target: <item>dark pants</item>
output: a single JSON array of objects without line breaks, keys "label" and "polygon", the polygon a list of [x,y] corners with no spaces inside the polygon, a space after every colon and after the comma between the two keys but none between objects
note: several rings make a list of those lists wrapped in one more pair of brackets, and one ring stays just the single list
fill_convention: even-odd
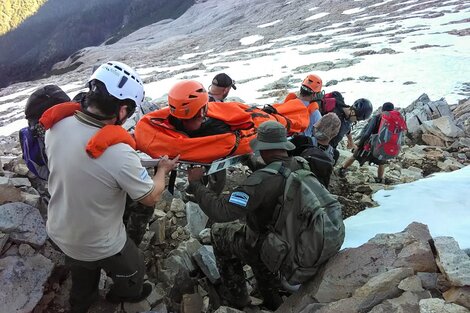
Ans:
[{"label": "dark pants", "polygon": [[138,246],[139,246],[146,232],[146,228],[152,217],[154,212],[154,207],[150,206],[146,206],[137,201],[132,200],[127,194],[126,205],[123,220],[128,235],[134,242]]},{"label": "dark pants", "polygon": [[66,256],[66,265],[70,266],[72,277],[72,286],[70,294],[71,313],[86,313],[89,308],[99,297],[98,291],[101,269],[105,271],[109,277],[111,277],[114,283],[109,293],[118,297],[135,297],[141,294],[145,269],[142,253],[136,246],[133,241],[128,238],[122,250],[118,253],[110,257],[101,260],[86,262],[88,261],[80,261]]},{"label": "dark pants", "polygon": [[259,251],[248,242],[246,234],[247,230],[246,225],[236,222],[228,223],[217,223],[213,225],[211,231],[213,248],[219,270],[224,286],[231,295],[231,299],[228,299],[232,305],[237,305],[239,302],[248,297],[245,276],[243,268],[244,264],[250,265],[256,278],[258,289],[264,299],[264,305],[274,311],[282,302],[279,292],[280,282],[277,273],[270,272],[260,258]]}]

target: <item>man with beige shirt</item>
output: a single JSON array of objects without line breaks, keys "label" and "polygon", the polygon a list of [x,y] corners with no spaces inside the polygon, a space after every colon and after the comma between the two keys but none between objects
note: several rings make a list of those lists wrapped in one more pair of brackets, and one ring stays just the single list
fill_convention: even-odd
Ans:
[{"label": "man with beige shirt", "polygon": [[50,238],[66,255],[66,263],[71,267],[72,279],[72,288],[70,294],[70,301],[72,312],[85,312],[98,297],[98,286],[101,268],[105,270],[115,283],[105,298],[111,302],[137,302],[146,298],[151,292],[151,285],[143,282],[145,271],[142,254],[128,237],[122,220],[126,201],[126,193],[133,199],[147,206],[153,206],[159,199],[165,187],[165,175],[174,168],[177,160],[162,159],[153,178],[149,176],[134,149],[125,140],[111,145],[98,158],[92,158],[86,150],[103,129],[111,125],[121,125],[133,112],[143,99],[144,91],[142,82],[134,70],[123,63],[111,61],[100,66],[93,74],[88,82],[90,90],[85,96],[80,110],[73,115],[59,120],[46,134],[46,150],[50,172],[49,187],[51,198],[48,209],[47,231]]}]

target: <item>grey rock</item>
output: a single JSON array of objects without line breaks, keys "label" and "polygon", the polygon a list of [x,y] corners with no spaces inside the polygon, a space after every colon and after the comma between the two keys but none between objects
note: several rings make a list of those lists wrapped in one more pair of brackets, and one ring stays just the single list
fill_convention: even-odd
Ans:
[{"label": "grey rock", "polygon": [[9,238],[9,235],[5,233],[1,232],[0,233],[0,256],[3,249]]},{"label": "grey rock", "polygon": [[9,233],[10,239],[14,241],[27,243],[35,247],[39,247],[43,245],[47,237],[44,220],[37,209],[27,204],[17,202],[5,204],[0,206],[0,231]]},{"label": "grey rock", "polygon": [[386,300],[380,304],[374,307],[369,313],[394,313],[398,312],[403,313],[415,313],[419,311],[419,301],[422,299],[426,299],[431,298],[431,294],[427,291],[419,292],[420,293],[406,291],[400,296],[396,298]]},{"label": "grey rock", "polygon": [[[158,244],[163,244],[165,241],[166,225],[167,221],[166,214],[162,217],[159,217],[149,225],[150,232],[151,231],[155,233],[155,243]],[[159,212],[164,212],[162,211],[161,211]]]},{"label": "grey rock", "polygon": [[53,266],[52,262],[40,254],[24,258],[16,256],[8,256],[0,259],[0,290],[0,312],[31,312],[42,297],[43,295],[43,287],[52,272]]},{"label": "grey rock", "polygon": [[372,308],[386,299],[397,297],[400,293],[398,286],[403,279],[410,276],[415,272],[410,268],[395,268],[397,269],[392,269],[384,273],[378,275],[370,279],[366,284],[359,288],[354,292],[353,297],[360,299],[359,301],[358,308],[361,311],[366,311]]},{"label": "grey rock", "polygon": [[438,277],[437,273],[419,272],[417,274],[421,281],[422,287],[428,290],[430,290],[437,289]]},{"label": "grey rock", "polygon": [[207,222],[209,218],[196,203],[190,201],[186,203],[186,215],[188,224],[185,226],[189,231],[192,237],[199,238],[200,233],[206,226]]},{"label": "grey rock", "polygon": [[156,304],[161,302],[165,298],[166,294],[165,290],[162,284],[160,283],[156,285],[155,285],[151,293],[147,298],[147,300],[150,304],[152,306],[156,305]]},{"label": "grey rock", "polygon": [[21,202],[25,203],[33,207],[37,208],[40,206],[41,200],[41,196],[36,194],[32,194],[27,192],[21,192],[21,198],[22,198]]},{"label": "grey rock", "polygon": [[11,185],[7,184],[5,185],[0,185],[0,205],[9,202],[20,202],[22,201],[21,192],[20,190]]},{"label": "grey rock", "polygon": [[20,244],[18,248],[18,252],[21,257],[27,257],[32,256],[35,254],[35,250],[30,246],[27,244]]},{"label": "grey rock", "polygon": [[458,244],[453,237],[434,237],[434,243],[437,253],[436,263],[443,274],[444,272],[449,281],[455,286],[463,286],[470,285],[470,257],[460,249]]},{"label": "grey rock", "polygon": [[175,212],[184,212],[185,210],[185,204],[182,199],[178,198],[173,198],[172,203],[171,201],[170,211]]},{"label": "grey rock", "polygon": [[244,312],[233,308],[224,306],[220,306],[214,313],[242,313]]},{"label": "grey rock", "polygon": [[31,185],[31,183],[28,178],[18,177],[14,177],[16,178],[11,178],[10,181],[15,187],[26,186],[30,187]]},{"label": "grey rock", "polygon": [[178,273],[186,273],[188,274],[196,269],[195,265],[192,261],[192,256],[202,245],[195,239],[193,238],[181,243],[178,248],[173,250],[169,253],[167,258],[163,260],[163,267],[160,271],[160,274],[166,284],[170,285],[174,285],[175,278]]},{"label": "grey rock", "polygon": [[220,275],[217,266],[215,256],[213,251],[212,246],[203,246],[192,256],[205,275],[211,282],[211,283],[216,284],[220,279]]},{"label": "grey rock", "polygon": [[210,244],[211,242],[211,229],[209,228],[205,228],[199,233],[199,237],[200,241],[204,244]]},{"label": "grey rock", "polygon": [[436,272],[434,257],[428,242],[431,236],[426,225],[416,223],[412,223],[401,233],[376,236],[360,247],[341,251],[327,262],[313,280],[303,285],[298,292],[289,297],[276,312],[297,312],[313,301],[312,297],[321,303],[331,302],[352,296],[355,290],[361,287],[372,278],[394,268],[409,267],[415,272],[423,271],[428,272]]},{"label": "grey rock", "polygon": [[469,310],[459,305],[450,303],[446,303],[443,299],[433,298],[431,299],[426,299],[420,300],[419,305],[419,312],[422,313],[438,313],[436,312],[443,313],[466,313],[470,312]]},{"label": "grey rock", "polygon": [[417,275],[406,278],[399,283],[398,288],[404,291],[417,292],[419,292],[424,291],[421,280]]}]

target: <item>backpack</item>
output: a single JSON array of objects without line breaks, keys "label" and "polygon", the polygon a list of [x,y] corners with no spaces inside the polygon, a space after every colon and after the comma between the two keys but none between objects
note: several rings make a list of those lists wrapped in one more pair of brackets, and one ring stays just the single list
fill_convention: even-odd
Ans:
[{"label": "backpack", "polygon": [[44,135],[45,130],[38,122],[43,113],[48,109],[60,103],[71,101],[66,93],[59,87],[55,85],[46,85],[33,92],[28,99],[25,108],[25,116],[28,121],[29,126],[21,129],[19,133],[19,137],[23,155],[23,158],[29,170],[36,176],[41,179],[46,180],[48,179],[49,171],[47,165],[47,158],[45,150]]},{"label": "backpack", "polygon": [[320,105],[319,109],[321,114],[324,115],[330,112],[334,111],[334,110],[337,106],[342,107],[346,107],[345,103],[344,98],[341,93],[337,91],[333,91],[333,92],[325,94],[322,100],[318,102],[320,103]]},{"label": "backpack", "polygon": [[317,145],[312,145],[304,150],[300,155],[302,157],[308,162],[310,170],[314,173],[319,182],[327,189],[330,181],[330,178],[333,172],[334,164],[334,160],[331,155],[333,154],[333,148],[329,145],[325,150],[321,147]]},{"label": "backpack", "polygon": [[23,158],[29,170],[37,177],[44,180],[48,180],[49,172],[47,165],[47,158],[45,150],[44,140],[43,136],[39,135],[37,131],[35,126],[22,128],[19,132],[19,137],[23,155]]},{"label": "backpack", "polygon": [[271,272],[281,272],[289,284],[301,284],[312,278],[318,271],[319,267],[338,252],[344,240],[345,233],[340,203],[327,191],[310,170],[307,161],[299,156],[295,159],[302,164],[302,168],[294,171],[283,166],[282,162],[274,162],[260,170],[275,174],[281,174],[286,178],[284,192],[282,199],[276,207],[273,216],[273,222],[269,232],[261,243],[260,256],[263,262]]},{"label": "backpack", "polygon": [[404,132],[407,128],[406,123],[400,112],[393,110],[395,111],[386,111],[381,113],[381,119],[377,134],[372,135],[370,140],[372,155],[379,160],[384,161],[389,160],[397,156],[400,151],[404,138]]},{"label": "backpack", "polygon": [[323,186],[328,189],[330,178],[334,168],[333,149],[329,144],[328,147],[319,146],[315,138],[302,135],[298,135],[293,137],[290,141],[296,146],[291,155],[300,156],[308,162],[310,170],[312,171]]}]

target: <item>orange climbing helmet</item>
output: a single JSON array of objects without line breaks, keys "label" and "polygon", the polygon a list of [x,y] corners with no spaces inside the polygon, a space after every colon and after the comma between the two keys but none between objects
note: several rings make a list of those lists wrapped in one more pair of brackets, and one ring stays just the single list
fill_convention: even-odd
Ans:
[{"label": "orange climbing helmet", "polygon": [[302,85],[303,87],[307,87],[309,89],[313,92],[318,93],[316,92],[321,92],[322,86],[322,80],[319,76],[314,74],[310,74],[303,80]]},{"label": "orange climbing helmet", "polygon": [[176,83],[170,90],[168,96],[168,101],[170,109],[170,114],[175,117],[181,119],[191,119],[207,105],[208,101],[208,93],[202,84],[193,80],[186,80]]}]

